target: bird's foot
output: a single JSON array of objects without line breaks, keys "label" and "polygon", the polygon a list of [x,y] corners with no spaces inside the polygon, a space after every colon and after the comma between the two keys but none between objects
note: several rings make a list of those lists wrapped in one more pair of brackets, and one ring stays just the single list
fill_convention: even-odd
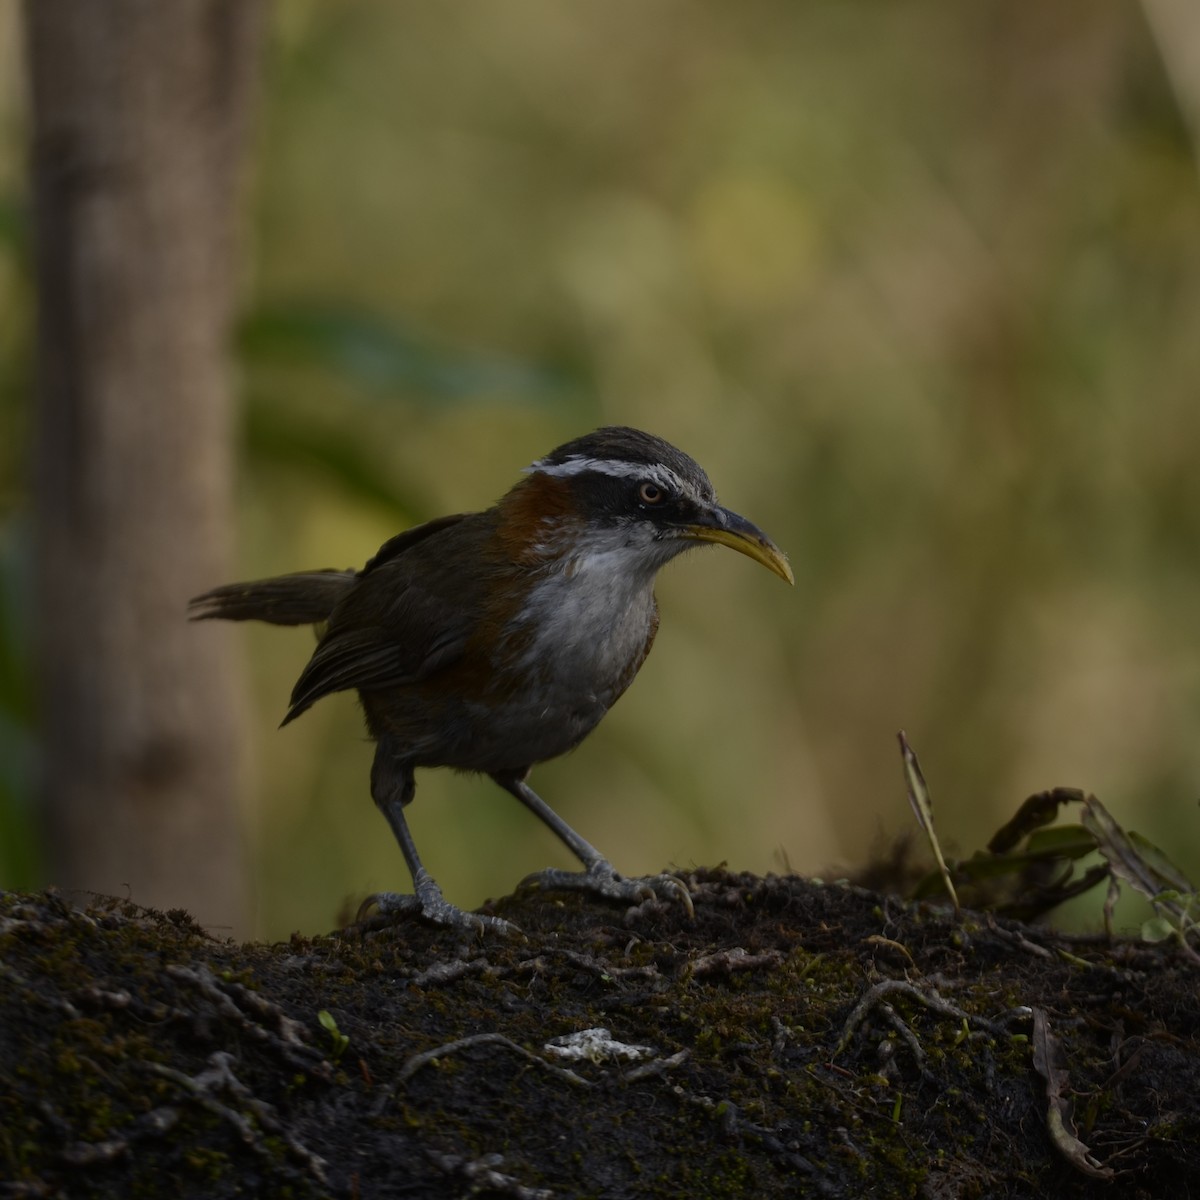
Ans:
[{"label": "bird's foot", "polygon": [[583,891],[607,899],[637,905],[651,900],[676,901],[682,904],[691,919],[695,914],[691,896],[685,882],[673,874],[666,873],[642,877],[622,877],[607,860],[601,859],[581,872],[550,868],[528,875],[520,884],[520,889],[563,890]]},{"label": "bird's foot", "polygon": [[381,917],[416,916],[439,926],[471,933],[494,932],[506,934],[520,934],[518,927],[499,917],[464,911],[445,899],[437,885],[414,894],[383,892],[369,895],[360,906],[355,920],[362,922],[372,907]]}]

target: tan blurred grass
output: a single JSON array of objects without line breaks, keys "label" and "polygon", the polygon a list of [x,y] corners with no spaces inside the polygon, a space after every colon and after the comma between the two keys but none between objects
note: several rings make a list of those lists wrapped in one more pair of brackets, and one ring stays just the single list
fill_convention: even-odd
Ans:
[{"label": "tan blurred grass", "polygon": [[[661,640],[637,684],[583,749],[533,776],[544,796],[630,872],[725,859],[740,869],[851,867],[909,821],[894,732],[907,728],[933,789],[944,846],[970,852],[1031,792],[1064,783],[1095,790],[1124,825],[1138,827],[1200,878],[1199,438],[1200,195],[1188,132],[1137,3],[1072,0],[1057,4],[691,2],[280,2],[260,138],[248,290],[251,303],[307,298],[347,300],[453,344],[570,366],[586,384],[568,403],[438,404],[416,394],[364,399],[320,376],[278,378],[251,364],[247,388],[280,389],[295,409],[346,423],[430,514],[489,504],[536,454],[596,423],[631,422],[672,438],[708,467],[725,502],[759,522],[793,555],[795,592],[730,554],[692,555],[663,579]],[[403,866],[367,796],[369,754],[350,698],[331,700],[282,733],[273,729],[310,646],[303,633],[248,632],[255,672],[261,932],[325,927],[345,896],[405,883]],[[431,868],[455,900],[472,905],[562,853],[492,785],[429,772],[419,779],[412,824]],[[362,562],[395,523],[304,472],[258,467],[244,481],[243,570],[248,574]]]},{"label": "tan blurred grass", "polygon": [[[282,6],[259,184],[257,292],[347,295],[467,344],[581,364],[594,390],[594,411],[403,408],[390,418],[393,469],[419,482],[432,512],[489,503],[525,461],[586,424],[626,420],[675,439],[709,467],[726,501],[765,525],[792,553],[799,581],[794,595],[726,554],[685,560],[663,581],[661,642],[637,685],[581,751],[534,776],[545,795],[630,871],[725,858],[738,867],[853,865],[908,819],[893,732],[904,725],[923,754],[946,840],[970,851],[1028,792],[1061,782],[1086,786],[1200,872],[1195,800],[1200,788],[1200,641],[1195,626],[1200,489],[1196,475],[1200,209],[1187,135],[1137,5],[1086,0],[1053,7],[945,3],[902,4],[383,4]],[[395,883],[403,873],[365,794],[367,758],[350,701],[315,716],[307,734],[269,730],[305,648],[273,649],[262,740],[266,929],[321,923],[343,892]],[[448,891],[469,904],[560,853],[489,785],[430,774],[421,783],[413,823]],[[358,560],[388,529],[315,494],[284,557],[247,535],[248,570]],[[275,492],[261,485],[248,529],[269,525]]]}]

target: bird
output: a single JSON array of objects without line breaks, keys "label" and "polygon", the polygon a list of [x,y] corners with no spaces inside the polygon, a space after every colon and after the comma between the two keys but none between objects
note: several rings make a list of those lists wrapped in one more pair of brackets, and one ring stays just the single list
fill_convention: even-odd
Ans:
[{"label": "bird", "polygon": [[691,912],[689,890],[675,875],[627,878],[534,792],[526,780],[533,766],[571,751],[593,730],[633,680],[649,654],[660,622],[653,584],[661,567],[690,548],[711,542],[738,550],[793,585],[793,570],[777,545],[749,520],[720,505],[708,476],[695,460],[660,437],[629,427],[608,426],[569,441],[534,461],[498,503],[483,511],[439,517],[395,535],[359,570],[322,569],[217,587],[189,601],[190,619],[256,620],[283,626],[313,624],[320,630],[316,647],[294,686],[282,725],[289,724],[327,694],[356,690],[375,749],[370,778],[372,799],[390,825],[411,876],[412,893],[379,892],[364,900],[359,918],[373,906],[380,915],[417,915],[436,925],[474,931],[514,928],[501,917],[465,912],[447,900],[419,856],[404,813],[415,794],[415,769],[443,767],[486,775],[543,821],[583,865],[582,872],[547,868],[522,882],[535,888],[583,890],[622,903],[676,897]]}]

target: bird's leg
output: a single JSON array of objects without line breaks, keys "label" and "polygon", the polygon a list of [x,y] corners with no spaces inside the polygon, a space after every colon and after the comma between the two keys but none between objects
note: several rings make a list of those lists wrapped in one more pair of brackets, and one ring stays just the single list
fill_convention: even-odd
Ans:
[{"label": "bird's leg", "polygon": [[373,799],[387,820],[400,847],[412,877],[414,894],[383,892],[370,895],[359,908],[357,919],[361,919],[372,905],[382,915],[417,915],[436,924],[475,932],[490,929],[508,933],[516,932],[516,927],[501,918],[465,912],[445,899],[439,886],[422,864],[404,814],[404,809],[416,793],[412,765],[396,754],[385,737],[378,743],[371,776]]},{"label": "bird's leg", "polygon": [[587,891],[607,899],[636,903],[658,896],[680,900],[690,916],[694,916],[694,908],[686,885],[678,877],[666,873],[648,877],[628,878],[621,876],[600,852],[575,831],[524,782],[527,772],[494,774],[493,780],[516,798],[540,819],[571,851],[586,868],[582,873],[552,868],[536,872],[525,879],[523,885],[545,888]]}]

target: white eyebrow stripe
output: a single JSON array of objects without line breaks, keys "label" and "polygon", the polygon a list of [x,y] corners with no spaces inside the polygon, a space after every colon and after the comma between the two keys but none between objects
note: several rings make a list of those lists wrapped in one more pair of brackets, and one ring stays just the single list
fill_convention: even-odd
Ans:
[{"label": "white eyebrow stripe", "polygon": [[569,477],[591,472],[618,478],[643,479],[651,481],[664,488],[679,492],[683,490],[683,483],[673,471],[661,464],[641,464],[620,460],[598,459],[574,456],[562,463],[551,463],[544,459],[536,461],[526,469],[526,473],[541,473],[554,477]]}]

